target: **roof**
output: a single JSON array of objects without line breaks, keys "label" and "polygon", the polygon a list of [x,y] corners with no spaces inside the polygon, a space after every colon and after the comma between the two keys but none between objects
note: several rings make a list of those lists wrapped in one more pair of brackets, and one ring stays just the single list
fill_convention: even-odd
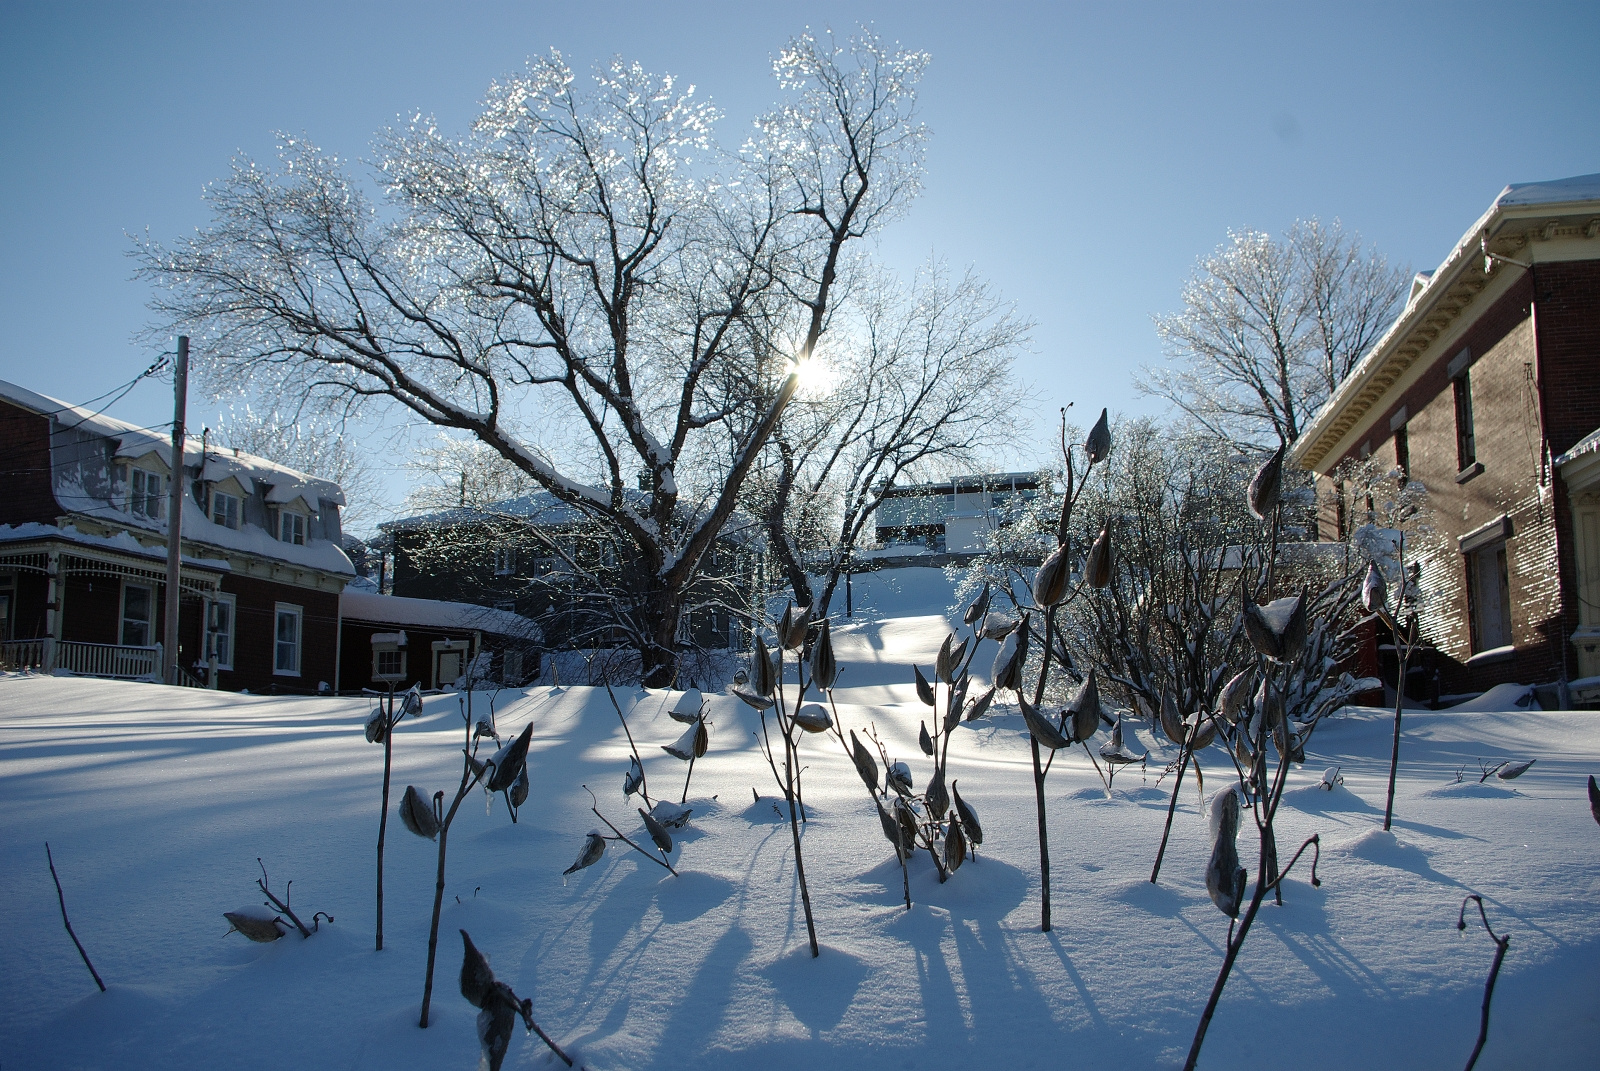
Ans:
[{"label": "roof", "polygon": [[[81,532],[71,525],[61,526],[30,522],[18,525],[0,525],[0,545],[47,540],[65,542],[81,546],[113,551],[121,554],[165,562],[168,555],[164,547],[146,547],[125,530],[110,536],[104,536]],[[181,555],[181,561],[184,566],[220,572],[230,571],[229,563],[224,560]]]},{"label": "roof", "polygon": [[[1504,277],[1508,287],[1523,271],[1517,262],[1600,258],[1600,247],[1592,244],[1600,229],[1600,173],[1561,179],[1507,185],[1482,215],[1463,235],[1437,269],[1420,282],[1402,313],[1333,393],[1290,449],[1289,459],[1304,468],[1327,471],[1354,445],[1350,439],[1380,413],[1376,406],[1425,353],[1433,361],[1444,355],[1445,348],[1432,345],[1442,339],[1452,344],[1459,333],[1459,318],[1467,314],[1481,293],[1496,298],[1505,288],[1495,286]],[[1491,270],[1486,270],[1485,249],[1498,257]],[[1563,249],[1558,239],[1588,240]]]},{"label": "roof", "polygon": [[[183,453],[185,465],[200,466],[203,460],[202,479],[218,482],[233,476],[250,495],[260,486],[268,503],[280,505],[302,499],[315,508],[323,500],[342,506],[346,499],[337,483],[305,474],[259,456],[217,447],[205,448],[200,440],[186,437]],[[342,576],[354,576],[355,569],[341,548],[328,540],[310,539],[303,546],[282,542],[259,527],[247,523],[234,530],[215,523],[190,494],[183,495],[182,540],[274,560]],[[115,442],[114,457],[132,460],[155,454],[170,473],[171,437],[0,380],[0,399],[50,418],[54,430],[79,431]],[[69,512],[122,528],[142,530],[164,540],[167,528],[166,519],[139,517],[88,491],[71,472],[59,469],[52,453],[52,491]]]},{"label": "roof", "polygon": [[[482,523],[489,521],[525,521],[540,527],[558,528],[580,524],[602,518],[599,513],[566,502],[546,491],[538,492],[481,506],[465,506],[427,514],[421,514],[381,523],[378,528],[386,533],[426,527],[431,528]],[[720,538],[737,542],[760,537],[760,526],[747,514],[735,512],[722,527]],[[649,492],[628,489],[623,492],[628,501],[642,513],[648,510],[651,496]]]},{"label": "roof", "polygon": [[536,623],[515,613],[466,603],[385,595],[346,590],[340,595],[340,614],[345,619],[386,625],[443,629],[478,630],[539,643],[543,636]]},{"label": "roof", "polygon": [[1553,463],[1556,468],[1561,468],[1575,461],[1580,457],[1600,451],[1600,427],[1580,440],[1569,449],[1558,457],[1554,459]]}]

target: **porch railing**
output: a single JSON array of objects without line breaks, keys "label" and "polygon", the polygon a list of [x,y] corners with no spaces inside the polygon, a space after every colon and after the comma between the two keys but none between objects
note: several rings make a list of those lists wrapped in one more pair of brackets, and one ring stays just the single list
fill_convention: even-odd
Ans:
[{"label": "porch railing", "polygon": [[50,639],[42,638],[21,640],[0,641],[0,668],[11,670],[36,669],[48,669]]},{"label": "porch railing", "polygon": [[62,641],[56,645],[55,668],[65,669],[80,675],[126,679],[150,678],[159,674],[162,656],[161,645],[135,646],[87,643],[75,641]]}]

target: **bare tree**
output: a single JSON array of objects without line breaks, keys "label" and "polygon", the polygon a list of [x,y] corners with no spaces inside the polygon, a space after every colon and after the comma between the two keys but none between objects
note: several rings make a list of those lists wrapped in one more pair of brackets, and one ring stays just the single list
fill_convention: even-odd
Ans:
[{"label": "bare tree", "polygon": [[[1012,438],[1021,391],[1009,379],[1015,353],[1025,344],[1031,326],[970,272],[953,281],[942,264],[930,263],[907,288],[883,276],[868,281],[842,305],[832,339],[837,356],[814,398],[802,393],[775,430],[768,449],[774,463],[755,510],[762,516],[769,542],[799,605],[812,607],[814,618],[823,617],[865,527],[890,488],[933,463],[971,460]],[[820,590],[813,590],[811,573],[819,574]]]},{"label": "bare tree", "polygon": [[[148,243],[139,252],[143,273],[165,287],[153,304],[166,323],[194,334],[212,380],[297,397],[388,401],[431,423],[474,435],[561,501],[608,520],[637,550],[653,632],[641,653],[647,684],[671,680],[679,618],[693,575],[735,507],[742,484],[793,397],[827,322],[847,248],[899,213],[918,189],[924,131],[912,113],[926,54],[891,50],[869,34],[842,43],[794,38],[773,61],[785,100],[735,153],[719,152],[710,136],[716,112],[673,82],[618,61],[595,73],[593,91],[581,95],[559,54],[530,62],[527,73],[494,85],[469,136],[452,141],[423,119],[379,138],[376,179],[387,192],[382,211],[369,204],[340,161],[290,139],[276,174],[244,161],[212,191],[213,225],[170,248]],[[789,369],[772,397],[750,397],[728,373],[782,347]],[[680,486],[678,468],[709,440],[720,441],[729,463],[713,486]],[[625,493],[642,472],[649,496],[642,502]],[[705,508],[679,509],[680,496],[699,491]]]},{"label": "bare tree", "polygon": [[1295,223],[1280,242],[1259,231],[1230,232],[1228,241],[1200,262],[1182,290],[1183,311],[1155,320],[1169,363],[1166,367],[1144,367],[1136,385],[1147,395],[1165,399],[1214,434],[1240,445],[1274,440],[1291,442],[1395,317],[1410,278],[1409,268],[1391,268],[1381,254],[1363,246],[1359,235],[1346,232],[1337,220],[1329,226],[1314,219]]}]

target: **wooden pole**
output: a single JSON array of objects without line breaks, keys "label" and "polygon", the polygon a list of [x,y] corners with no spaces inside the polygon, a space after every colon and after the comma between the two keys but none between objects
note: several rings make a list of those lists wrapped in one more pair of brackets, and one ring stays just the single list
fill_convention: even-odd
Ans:
[{"label": "wooden pole", "polygon": [[181,541],[181,525],[185,475],[183,462],[189,343],[189,336],[179,336],[175,368],[174,421],[172,431],[167,513],[168,541],[165,593],[165,614],[162,657],[162,679],[168,684],[178,684]]}]

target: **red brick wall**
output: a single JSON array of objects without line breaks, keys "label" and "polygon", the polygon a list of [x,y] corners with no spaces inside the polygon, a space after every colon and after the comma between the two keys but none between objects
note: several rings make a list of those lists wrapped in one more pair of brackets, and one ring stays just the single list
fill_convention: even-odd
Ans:
[{"label": "red brick wall", "polygon": [[[237,596],[233,670],[218,674],[221,688],[257,692],[315,692],[320,681],[335,685],[338,642],[338,594],[229,573],[222,579],[221,590]],[[275,606],[279,601],[302,607],[302,663],[299,677],[274,674]]]},{"label": "red brick wall", "polygon": [[51,490],[48,418],[17,407],[8,402],[0,401],[0,471],[7,481],[7,492],[0,496],[0,524],[17,524],[35,522],[54,524],[61,511]]}]

